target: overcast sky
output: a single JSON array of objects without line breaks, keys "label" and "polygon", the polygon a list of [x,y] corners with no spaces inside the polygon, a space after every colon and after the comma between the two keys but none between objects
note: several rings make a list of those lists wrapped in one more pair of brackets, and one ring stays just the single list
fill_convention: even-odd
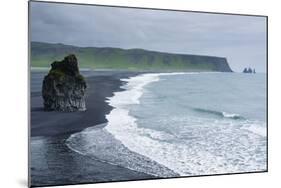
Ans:
[{"label": "overcast sky", "polygon": [[108,47],[118,47],[127,49],[132,48],[141,48],[151,50],[174,53],[206,55],[226,57],[232,69],[240,72],[245,67],[251,66],[259,72],[265,72],[266,60],[266,17],[261,17],[228,15],[186,12],[150,10],[139,9],[90,6],[62,4],[31,2],[31,41],[37,41],[55,43],[61,43],[79,46]]}]

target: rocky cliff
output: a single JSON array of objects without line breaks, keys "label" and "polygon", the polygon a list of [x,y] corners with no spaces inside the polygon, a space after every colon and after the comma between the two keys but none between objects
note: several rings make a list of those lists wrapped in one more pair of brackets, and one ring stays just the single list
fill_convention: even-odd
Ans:
[{"label": "rocky cliff", "polygon": [[54,44],[38,42],[31,42],[31,65],[35,67],[45,67],[49,65],[49,62],[59,59],[71,53],[76,54],[79,60],[80,67],[98,69],[117,69],[137,71],[139,70],[162,71],[203,71],[232,72],[226,58],[222,57],[208,56],[184,54],[180,54],[161,52],[139,49],[127,49],[104,47],[106,48],[90,47],[82,47],[60,44]]},{"label": "rocky cliff", "polygon": [[48,111],[54,110],[57,111],[64,111],[68,112],[77,111],[85,111],[86,109],[85,98],[85,94],[87,86],[84,77],[79,73],[78,63],[77,59],[75,55],[68,55],[61,61],[56,61],[51,64],[51,69],[48,74],[44,77],[42,89],[42,94],[44,101],[44,109]]}]

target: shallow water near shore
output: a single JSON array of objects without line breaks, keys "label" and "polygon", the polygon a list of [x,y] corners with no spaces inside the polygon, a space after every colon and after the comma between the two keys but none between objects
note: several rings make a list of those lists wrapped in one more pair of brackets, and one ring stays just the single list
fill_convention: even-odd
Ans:
[{"label": "shallow water near shore", "polygon": [[[123,157],[117,152],[107,153],[104,149],[97,152],[105,159],[114,159],[113,163],[142,172],[165,177],[169,171],[184,176],[262,171],[266,170],[266,140],[266,91],[265,74],[255,74],[250,75],[234,73],[157,73],[153,74],[144,74],[122,80],[127,82],[123,87],[124,91],[115,92],[114,96],[108,99],[109,104],[115,108],[106,116],[109,124],[104,128],[106,132],[114,136],[118,145],[128,149]],[[69,137],[68,142],[73,149],[84,155],[93,155],[99,146],[93,143],[93,138],[97,138],[97,131],[88,129]],[[141,165],[126,159],[133,159],[132,153],[136,153],[148,159],[150,165]],[[161,166],[166,168],[157,168]]]},{"label": "shallow water near shore", "polygon": [[139,172],[128,169],[117,165],[113,165],[103,161],[90,156],[82,155],[68,148],[65,142],[68,136],[64,136],[42,137],[44,136],[34,137],[31,138],[31,161],[30,167],[31,171],[31,186],[40,186],[59,185],[83,183],[103,182],[114,181],[122,181],[134,179],[151,179],[156,177]]}]

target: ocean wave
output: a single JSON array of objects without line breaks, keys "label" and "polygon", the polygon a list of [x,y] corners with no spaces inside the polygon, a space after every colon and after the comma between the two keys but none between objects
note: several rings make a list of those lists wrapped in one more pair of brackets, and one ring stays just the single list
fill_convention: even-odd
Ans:
[{"label": "ocean wave", "polygon": [[164,177],[173,177],[178,176],[178,174],[164,166],[159,164],[145,156],[134,152],[130,150],[119,141],[114,138],[112,134],[105,129],[99,126],[95,126],[86,129],[81,132],[76,133],[71,135],[66,141],[66,145],[72,150],[80,154],[85,156],[92,157],[103,162],[124,167],[136,171],[141,172],[155,176]]},{"label": "ocean wave", "polygon": [[[92,127],[84,130],[84,131],[71,135],[66,142],[67,146],[74,151],[82,155],[91,156],[102,161],[110,163],[110,164],[119,165],[129,169],[160,177],[173,177],[178,176],[178,174],[157,161],[149,158],[141,152],[136,152],[129,143],[124,140],[128,139],[139,144],[140,142],[134,138],[134,131],[141,135],[148,135],[155,140],[160,140],[167,137],[164,134],[156,131],[152,132],[147,129],[139,129],[136,131],[137,126],[135,118],[129,115],[129,111],[130,105],[138,104],[140,103],[139,99],[142,95],[144,91],[144,87],[150,83],[159,81],[161,75],[172,75],[187,74],[185,73],[153,73],[151,74],[145,74],[129,78],[130,79],[121,79],[127,83],[121,87],[126,90],[119,92],[115,92],[113,97],[108,98],[107,101],[113,108],[111,112],[106,117],[108,124],[103,128]],[[145,146],[149,143],[144,143]]]},{"label": "ocean wave", "polygon": [[142,95],[144,91],[144,87],[149,84],[160,80],[160,76],[170,76],[174,75],[191,74],[197,74],[199,73],[191,72],[187,72],[189,73],[183,72],[178,72],[174,73],[149,73],[136,76],[128,78],[129,79],[121,79],[121,80],[126,82],[126,84],[120,87],[126,90],[125,91],[117,92],[114,93],[113,97],[109,97],[107,100],[108,102],[112,107],[119,108],[123,107],[128,105],[139,104],[139,99]]},{"label": "ocean wave", "polygon": [[[170,134],[164,131],[158,131],[151,129],[139,127],[135,118],[129,115],[129,112],[118,109],[114,109],[110,117],[108,117],[110,125],[104,128],[110,131],[116,139],[120,140],[129,150],[147,157],[154,161],[183,176],[199,175],[219,173],[229,173],[253,171],[261,170],[265,169],[266,162],[264,157],[265,149],[265,138],[251,132],[241,131],[239,127],[231,121],[220,121],[208,119],[194,120],[192,118],[188,119],[195,124],[187,128],[183,127],[178,131],[182,134],[180,136]],[[176,126],[176,124],[170,124]]]},{"label": "ocean wave", "polygon": [[[133,152],[141,154],[181,175],[198,175],[220,173],[229,173],[253,171],[265,169],[266,162],[264,156],[266,148],[265,142],[265,138],[252,132],[240,131],[245,118],[237,114],[201,109],[194,109],[201,113],[207,113],[221,117],[223,119],[213,118],[199,118],[188,117],[188,124],[193,126],[181,126],[180,135],[169,134],[168,132],[138,126],[138,120],[130,113],[131,105],[140,104],[140,98],[143,94],[148,84],[159,81],[162,75],[168,76],[173,74],[167,73],[162,74],[145,74],[123,80],[127,82],[123,87],[126,91],[116,92],[113,97],[108,98],[108,103],[115,108],[106,116],[109,124],[104,128],[109,132],[127,148]],[[176,123],[172,121],[169,125],[179,128]],[[237,119],[244,120],[242,121],[232,121]],[[167,120],[174,118],[170,117]]]},{"label": "ocean wave", "polygon": [[193,108],[193,110],[200,113],[204,113],[212,115],[218,116],[222,118],[227,118],[240,120],[244,120],[247,119],[242,116],[238,114],[223,112],[213,110],[198,108]]},{"label": "ocean wave", "polygon": [[257,134],[264,137],[266,136],[267,132],[266,128],[265,123],[261,122],[262,121],[252,120],[248,119],[238,114],[223,112],[212,110],[205,109],[199,108],[193,108],[196,112],[203,113],[205,113],[217,116],[222,118],[236,120],[240,120],[240,122],[236,124],[239,125],[241,129],[247,130],[255,134]]}]

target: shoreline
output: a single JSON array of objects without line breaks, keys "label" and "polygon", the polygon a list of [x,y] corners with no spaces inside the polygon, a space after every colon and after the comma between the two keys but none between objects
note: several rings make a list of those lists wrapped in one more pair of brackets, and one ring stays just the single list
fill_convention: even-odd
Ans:
[{"label": "shoreline", "polygon": [[119,87],[125,82],[120,79],[126,79],[133,76],[139,75],[139,73],[112,72],[110,72],[102,72],[94,73],[88,77],[86,77],[87,83],[88,85],[86,97],[86,104],[87,110],[83,112],[78,112],[70,113],[66,112],[44,111],[43,106],[43,100],[41,96],[41,92],[31,92],[31,125],[30,127],[31,137],[38,136],[54,136],[63,134],[64,135],[69,135],[73,133],[82,131],[83,129],[107,122],[105,115],[109,113],[113,108],[106,101],[108,97],[112,97],[114,92],[125,90]]},{"label": "shoreline", "polygon": [[[141,180],[156,179],[168,177],[180,177],[175,172],[179,173],[178,168],[190,175],[192,171],[200,175],[201,169],[196,167],[197,164],[193,157],[188,154],[182,155],[192,157],[183,159],[190,164],[187,169],[181,169],[182,164],[181,160],[172,163],[172,166],[160,160],[161,156],[154,156],[146,155],[148,152],[145,147],[130,148],[130,143],[126,144],[126,138],[133,138],[137,137],[125,128],[122,123],[118,126],[114,126],[113,122],[118,122],[124,118],[120,114],[116,114],[116,118],[108,119],[109,114],[117,109],[120,102],[127,102],[128,97],[137,100],[130,91],[131,87],[122,87],[126,81],[129,85],[128,78],[142,76],[140,73],[124,72],[116,72],[94,72],[86,76],[89,86],[89,92],[86,100],[90,101],[88,104],[89,109],[87,117],[83,116],[85,112],[68,113],[62,112],[46,112],[42,111],[42,101],[40,92],[31,93],[32,111],[37,116],[31,116],[40,124],[32,124],[33,132],[31,139],[31,159],[32,163],[30,165],[32,186],[65,185],[81,183],[92,183],[137,180]],[[218,169],[212,173],[221,172],[221,168],[220,164],[213,164],[212,157],[206,164],[210,166],[217,165]],[[234,127],[228,126],[231,132],[235,132],[238,137],[244,133]],[[256,134],[250,134],[253,135],[248,138],[250,142],[256,142],[258,138]],[[265,160],[259,155],[252,159],[253,163]],[[149,144],[155,151],[162,147],[156,143]],[[237,143],[237,149],[244,144],[243,140]],[[208,127],[203,127],[207,136],[210,132]],[[262,138],[260,140],[261,153],[264,147]],[[198,156],[194,158],[201,164],[202,160]],[[227,160],[233,160],[233,156],[226,156]],[[259,162],[256,167],[264,169]],[[219,139],[223,140],[228,139],[227,135]],[[215,148],[222,146],[216,144],[211,146]],[[114,127],[122,129],[115,132]],[[217,138],[209,135],[210,140]],[[195,146],[191,142],[190,149]],[[139,144],[144,142],[137,139]],[[232,162],[230,167],[237,164]],[[220,131],[220,126],[215,130]],[[254,152],[254,147],[249,152]],[[117,94],[123,94],[121,98]],[[41,106],[41,110],[35,106]],[[255,167],[249,166],[249,170]],[[113,132],[109,129],[111,125]],[[38,118],[40,114],[44,116]],[[199,130],[194,129],[194,133]],[[115,98],[115,101],[109,100]],[[241,162],[240,166],[245,164]],[[170,151],[174,151],[173,147]],[[176,168],[172,168],[177,164]],[[248,154],[245,154],[246,159]]]},{"label": "shoreline", "polygon": [[119,181],[125,181],[135,179],[135,180],[154,179],[157,177],[116,165],[88,156],[82,155],[70,149],[65,143],[69,136],[61,135],[63,136],[43,137],[31,137],[31,160],[32,162],[29,167],[30,169],[30,181],[32,187],[43,186],[52,186],[67,185],[85,183],[95,183]]},{"label": "shoreline", "polygon": [[31,186],[37,186],[60,185],[83,183],[92,183],[118,181],[152,179],[157,177],[150,175],[123,167],[105,162],[93,157],[82,155],[72,150],[67,146],[66,141],[72,134],[81,132],[87,128],[94,127],[101,128],[97,126],[108,122],[105,117],[113,108],[106,101],[108,97],[112,97],[115,92],[125,90],[120,87],[125,82],[121,80],[138,75],[141,73],[129,72],[122,72],[108,71],[106,72],[95,72],[90,76],[86,77],[88,86],[86,99],[87,111],[71,113],[63,112],[46,112],[43,108],[43,101],[40,92],[31,92],[31,104],[30,147],[31,151],[30,160],[30,164]]}]

